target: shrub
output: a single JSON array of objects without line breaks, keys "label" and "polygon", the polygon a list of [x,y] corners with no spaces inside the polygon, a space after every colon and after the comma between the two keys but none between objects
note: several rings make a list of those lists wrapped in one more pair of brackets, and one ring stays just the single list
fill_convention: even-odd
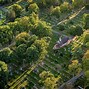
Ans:
[{"label": "shrub", "polygon": [[16,46],[18,46],[22,44],[26,44],[29,39],[30,35],[28,33],[24,32],[21,33],[17,35],[15,41],[16,39]]},{"label": "shrub", "polygon": [[16,55],[19,57],[17,58],[24,59],[26,56],[25,55],[27,47],[27,45],[26,44],[23,44],[19,45],[16,49]]},{"label": "shrub", "polygon": [[88,11],[89,9],[89,4],[86,4],[85,7]]},{"label": "shrub", "polygon": [[45,0],[47,5],[52,5],[56,6],[57,4],[57,6],[62,2],[58,0]]},{"label": "shrub", "polygon": [[29,17],[29,22],[31,26],[37,24],[39,20],[39,19],[38,15],[33,12]]},{"label": "shrub", "polygon": [[14,21],[16,17],[16,15],[14,10],[9,10],[6,14],[6,20],[11,22],[15,22]]},{"label": "shrub", "polygon": [[83,63],[83,69],[86,70],[84,71],[89,70],[89,50],[87,50],[83,57],[83,61],[82,59]]},{"label": "shrub", "polygon": [[36,24],[35,24],[31,30],[32,33],[40,37],[49,36],[51,36],[52,33],[51,28],[47,23],[43,21],[40,21]]},{"label": "shrub", "polygon": [[6,24],[9,26],[13,33],[14,36],[17,30],[18,31],[19,30],[18,23],[17,21],[13,21],[15,22],[10,22]]},{"label": "shrub", "polygon": [[15,11],[16,17],[20,17],[22,11],[22,7],[21,6],[17,4],[13,4],[9,9],[13,9],[11,10]]},{"label": "shrub", "polygon": [[89,31],[88,30],[83,33],[84,41],[85,43],[89,42]]},{"label": "shrub", "polygon": [[59,18],[61,13],[60,8],[61,7],[57,6],[56,7],[52,9],[51,14],[57,17],[58,18]]},{"label": "shrub", "polygon": [[62,2],[58,0],[33,0],[40,6],[38,7],[42,7],[42,8],[46,6],[51,6],[52,5],[57,6]]},{"label": "shrub", "polygon": [[60,10],[62,13],[66,12],[70,12],[72,8],[70,4],[68,2],[64,2],[64,3],[60,5]]},{"label": "shrub", "polygon": [[33,12],[38,13],[39,9],[38,5],[36,3],[32,3],[34,4],[30,4],[28,7],[28,10],[30,14]]},{"label": "shrub", "polygon": [[5,62],[8,63],[10,62],[10,54],[13,52],[9,49],[11,48],[5,48],[1,50],[0,51],[0,57],[1,59],[0,60]]},{"label": "shrub", "polygon": [[60,31],[66,30],[65,29],[65,25],[63,24],[59,24],[58,26]]},{"label": "shrub", "polygon": [[76,35],[81,36],[79,35],[83,34],[83,30],[79,25],[75,26],[74,25],[70,27],[69,32],[71,35],[75,36]]},{"label": "shrub", "polygon": [[0,89],[5,89],[5,85],[7,84],[8,76],[8,67],[6,63],[2,61],[0,61]]},{"label": "shrub", "polygon": [[15,36],[17,33],[18,33],[26,31],[27,32],[28,32],[30,28],[29,23],[29,17],[25,16],[24,17],[16,19],[14,22],[9,22],[8,24],[12,30]]},{"label": "shrub", "polygon": [[86,46],[89,50],[89,42],[88,43],[87,41]]},{"label": "shrub", "polygon": [[29,17],[25,16],[23,17],[15,20],[19,23],[17,25],[18,29],[16,29],[20,32],[26,31],[27,33],[29,30]]},{"label": "shrub", "polygon": [[83,16],[85,24],[84,28],[87,29],[89,29],[89,14],[84,14],[84,18]]},{"label": "shrub", "polygon": [[82,7],[84,5],[84,1],[82,0],[72,0],[72,5],[73,3],[74,8]]},{"label": "shrub", "polygon": [[3,25],[5,26],[0,26],[0,43],[3,45],[9,43],[11,43],[12,37],[13,39],[13,35],[12,31],[8,25]]}]

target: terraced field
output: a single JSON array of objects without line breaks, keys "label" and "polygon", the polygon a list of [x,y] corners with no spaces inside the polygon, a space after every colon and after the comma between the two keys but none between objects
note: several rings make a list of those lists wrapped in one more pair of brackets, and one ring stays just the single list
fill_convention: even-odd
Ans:
[{"label": "terraced field", "polygon": [[[37,63],[27,70],[12,83],[8,85],[11,87],[8,89],[19,89],[21,85],[25,84],[23,85],[27,86],[27,82],[29,79],[30,83],[29,89],[34,89],[32,88],[36,87],[36,89],[41,89],[41,84],[39,82],[40,78],[39,75],[42,71],[47,70],[45,71],[50,71],[56,76],[60,74],[63,79],[63,82],[65,82],[71,78],[72,78],[72,75],[67,72],[69,71],[65,71],[66,66],[65,63],[67,64],[71,58],[71,44],[59,50],[59,52],[55,53],[54,54],[53,47],[55,43],[59,38],[58,34],[53,33],[52,41],[51,39],[50,45],[48,49],[49,50],[50,50],[47,55],[45,59],[45,60],[37,62]],[[82,21],[80,20],[79,22],[79,19],[81,19],[81,15],[78,17],[74,18],[74,24],[80,23]]]}]

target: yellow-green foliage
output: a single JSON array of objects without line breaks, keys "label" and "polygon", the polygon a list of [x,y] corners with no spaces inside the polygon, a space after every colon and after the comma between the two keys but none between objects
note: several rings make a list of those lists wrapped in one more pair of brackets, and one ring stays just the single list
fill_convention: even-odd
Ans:
[{"label": "yellow-green foliage", "polygon": [[28,10],[30,14],[33,12],[38,13],[39,9],[38,5],[35,3],[33,3],[28,6]]},{"label": "yellow-green foliage", "polygon": [[32,33],[40,37],[51,36],[52,34],[51,27],[44,21],[40,21],[34,25],[31,30]]},{"label": "yellow-green foliage", "polygon": [[82,7],[84,4],[84,0],[72,0],[72,3],[75,9],[77,7]]},{"label": "yellow-green foliage", "polygon": [[1,44],[5,44],[11,41],[13,37],[13,35],[12,31],[8,25],[2,25],[4,26],[0,26],[0,42]]},{"label": "yellow-green foliage", "polygon": [[84,71],[89,70],[89,50],[87,50],[83,57],[83,67]]},{"label": "yellow-green foliage", "polygon": [[15,41],[16,39],[16,44],[17,46],[23,43],[26,43],[30,36],[27,32],[23,32],[17,35]]},{"label": "yellow-green foliage", "polygon": [[72,8],[70,4],[68,2],[64,2],[64,3],[60,5],[60,10],[62,13],[66,12],[70,12]]},{"label": "yellow-green foliage", "polygon": [[51,7],[51,14],[59,18],[61,13],[60,8],[61,7],[57,6],[54,8]]},{"label": "yellow-green foliage", "polygon": [[16,17],[20,17],[22,11],[22,7],[18,4],[14,4],[8,8],[14,11],[15,11]]},{"label": "yellow-green foliage", "polygon": [[44,71],[39,75],[41,78],[40,82],[42,82],[44,84],[45,88],[46,89],[57,89],[57,84],[61,77],[60,76],[56,77],[49,71]]},{"label": "yellow-green foliage", "polygon": [[70,73],[74,75],[79,74],[80,73],[82,69],[81,68],[81,64],[79,64],[78,60],[73,60],[71,64],[68,66],[69,70]]},{"label": "yellow-green foliage", "polygon": [[83,33],[84,41],[85,43],[89,42],[89,30],[88,30]]},{"label": "yellow-green foliage", "polygon": [[89,14],[84,14],[83,18],[84,20],[85,25],[84,26],[85,29],[89,29]]},{"label": "yellow-green foliage", "polygon": [[85,71],[86,82],[86,86],[89,86],[89,70]]}]

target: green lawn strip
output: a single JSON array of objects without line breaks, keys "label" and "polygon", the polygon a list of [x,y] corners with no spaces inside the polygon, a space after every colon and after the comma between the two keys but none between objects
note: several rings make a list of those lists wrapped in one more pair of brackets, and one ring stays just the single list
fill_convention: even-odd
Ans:
[{"label": "green lawn strip", "polygon": [[37,78],[38,81],[40,79],[39,74],[37,74],[33,72],[32,71],[30,75],[35,76],[33,77]]},{"label": "green lawn strip", "polygon": [[47,63],[52,66],[55,66],[55,63],[46,58],[45,61]]},{"label": "green lawn strip", "polygon": [[31,80],[32,79],[28,80],[29,82],[29,87],[26,89],[33,89],[31,88],[35,85],[34,84]]},{"label": "green lawn strip", "polygon": [[55,58],[52,57],[48,58],[48,59],[56,64],[60,64],[60,62]]},{"label": "green lawn strip", "polygon": [[39,74],[46,69],[44,69],[44,68],[39,65],[37,68],[39,72],[38,74]]},{"label": "green lawn strip", "polygon": [[[40,89],[41,85],[40,87],[39,80],[37,80],[33,77],[35,76],[30,75],[29,77],[29,81],[33,81],[31,82],[35,84],[33,85],[36,85],[37,88]],[[32,87],[31,86],[31,88],[32,88]]]},{"label": "green lawn strip", "polygon": [[[37,84],[39,80],[40,79],[37,79],[34,75],[30,74],[29,76],[28,74],[29,78],[31,77],[34,82],[35,80],[35,84]],[[39,85],[39,84],[38,83],[38,85]]]},{"label": "green lawn strip", "polygon": [[63,62],[65,60],[62,60],[62,57],[59,57],[59,58],[56,56],[51,55],[50,54],[49,59],[51,59],[55,60],[59,63]]},{"label": "green lawn strip", "polygon": [[43,61],[44,60],[40,60],[40,58],[35,64],[35,65],[29,68],[22,74],[16,79],[11,83],[7,85],[12,86],[8,89],[14,89],[14,87],[15,87],[28,76],[26,75],[29,74],[35,69],[33,68],[37,68],[36,67],[39,63]]},{"label": "green lawn strip", "polygon": [[57,74],[58,72],[53,68],[52,68],[49,66],[45,64],[43,67],[44,67],[48,70],[46,71],[50,71],[54,74]]}]

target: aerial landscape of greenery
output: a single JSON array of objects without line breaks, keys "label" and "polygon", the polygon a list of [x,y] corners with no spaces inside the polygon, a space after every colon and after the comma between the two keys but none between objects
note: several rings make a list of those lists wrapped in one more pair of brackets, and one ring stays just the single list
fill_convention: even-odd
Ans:
[{"label": "aerial landscape of greenery", "polygon": [[0,0],[0,89],[89,89],[89,0]]}]

